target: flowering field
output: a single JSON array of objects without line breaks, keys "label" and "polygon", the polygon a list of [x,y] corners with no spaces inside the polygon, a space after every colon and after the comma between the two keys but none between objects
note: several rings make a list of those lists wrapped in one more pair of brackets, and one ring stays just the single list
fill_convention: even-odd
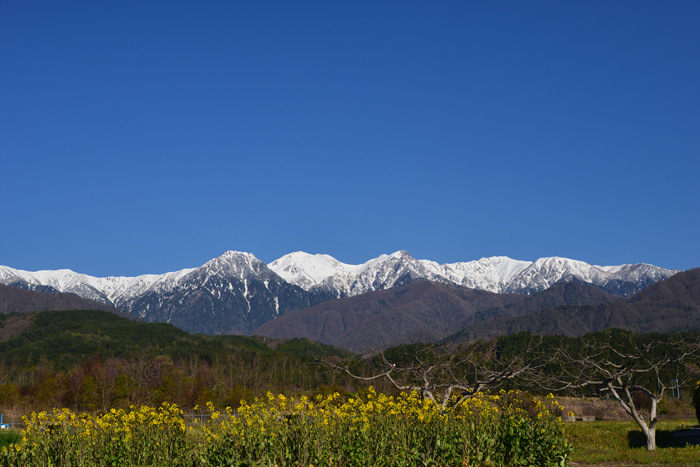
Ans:
[{"label": "flowering field", "polygon": [[338,395],[293,398],[270,394],[249,404],[243,401],[237,410],[227,408],[220,412],[212,404],[208,404],[208,421],[186,425],[181,408],[167,403],[159,407],[135,406],[127,410],[114,409],[100,415],[78,414],[66,409],[35,413],[25,420],[26,427],[20,443],[1,449],[0,466],[67,465],[107,465],[111,466],[164,465],[368,466],[428,465],[445,466],[478,465],[564,465],[572,449],[567,443],[554,400],[540,401],[517,392],[477,395],[450,409],[446,410],[415,393],[387,396],[370,389],[368,393],[343,399]]}]

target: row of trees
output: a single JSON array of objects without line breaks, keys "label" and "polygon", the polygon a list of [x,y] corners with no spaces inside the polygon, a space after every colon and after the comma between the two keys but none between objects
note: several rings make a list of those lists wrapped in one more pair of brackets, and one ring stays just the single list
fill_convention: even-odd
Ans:
[{"label": "row of trees", "polygon": [[[639,426],[645,436],[647,450],[656,449],[656,429],[658,421],[658,405],[665,395],[670,382],[686,387],[699,377],[700,338],[697,334],[655,335],[636,335],[625,331],[611,330],[581,338],[550,337],[519,335],[488,343],[478,343],[459,353],[448,347],[409,347],[400,352],[377,352],[369,365],[356,362],[328,365],[356,380],[366,382],[383,381],[397,390],[406,391],[414,390],[445,407],[451,404],[457,404],[481,391],[515,386],[537,392],[556,392],[561,394],[597,396],[613,398]],[[375,367],[368,374],[367,367]],[[364,366],[364,375],[360,369]]]},{"label": "row of trees", "polygon": [[[59,360],[52,361],[45,357],[31,365],[0,361],[0,412],[14,408],[22,412],[59,407],[95,411],[138,404],[158,404],[167,401],[186,408],[212,401],[218,406],[238,406],[240,399],[249,400],[266,392],[354,392],[371,385],[384,392],[413,390],[445,407],[487,390],[516,388],[537,393],[555,392],[567,395],[608,396],[616,400],[639,425],[646,437],[648,449],[654,449],[659,401],[666,395],[669,381],[678,380],[680,385],[697,378],[700,355],[700,334],[640,335],[612,330],[579,338],[543,337],[522,334],[460,347],[445,345],[417,345],[397,347],[360,358],[345,359],[337,355],[325,359],[303,354],[303,349],[295,349],[296,354],[243,350],[214,354],[209,360],[195,355],[180,357],[144,353],[121,358],[92,356],[68,368]],[[648,402],[647,410],[640,406],[640,394]]]},{"label": "row of trees", "polygon": [[211,362],[195,357],[175,361],[166,355],[102,359],[98,356],[94,356],[68,370],[57,370],[43,357],[37,365],[18,367],[0,362],[0,410],[18,409],[23,412],[59,407],[67,407],[75,410],[104,411],[113,407],[126,407],[137,404],[158,404],[167,401],[187,408],[210,401],[220,406],[238,406],[240,399],[249,399],[267,392],[326,391],[330,388],[341,388],[346,379],[321,365],[312,364],[311,360],[280,354],[269,356],[251,352],[241,352],[218,356]]}]

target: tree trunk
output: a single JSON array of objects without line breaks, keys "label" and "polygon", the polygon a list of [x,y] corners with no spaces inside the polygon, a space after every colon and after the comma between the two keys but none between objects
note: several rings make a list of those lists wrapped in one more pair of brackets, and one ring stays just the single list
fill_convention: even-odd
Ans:
[{"label": "tree trunk", "polygon": [[655,394],[647,393],[649,397],[651,402],[649,422],[649,433],[647,436],[647,451],[655,450],[656,448],[655,432],[657,421],[657,413],[658,403],[663,396],[663,388],[658,398]]},{"label": "tree trunk", "polygon": [[[642,431],[646,439],[646,450],[651,451],[656,449],[655,431],[657,419],[656,420],[657,403],[658,399],[649,391],[642,389],[650,398],[651,403],[650,414],[650,422],[648,426],[637,408],[629,387],[624,386],[624,390],[626,395],[626,401],[620,396],[611,382],[608,382],[608,387],[614,397],[622,406],[629,415],[635,420]],[[622,381],[618,381],[620,384],[622,387]]]},{"label": "tree trunk", "polygon": [[651,451],[656,449],[655,428],[649,428],[647,429],[643,428],[643,431],[646,438],[646,447],[647,451]]}]

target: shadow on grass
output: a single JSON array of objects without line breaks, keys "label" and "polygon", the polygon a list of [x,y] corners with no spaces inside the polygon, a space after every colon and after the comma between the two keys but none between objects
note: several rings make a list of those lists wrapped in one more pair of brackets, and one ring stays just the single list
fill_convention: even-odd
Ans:
[{"label": "shadow on grass", "polygon": [[[683,447],[687,445],[686,442],[678,439],[674,439],[672,435],[675,430],[656,430],[656,441],[657,449]],[[628,447],[635,448],[646,447],[646,439],[642,431],[633,430],[628,432],[627,436],[628,440]]]}]

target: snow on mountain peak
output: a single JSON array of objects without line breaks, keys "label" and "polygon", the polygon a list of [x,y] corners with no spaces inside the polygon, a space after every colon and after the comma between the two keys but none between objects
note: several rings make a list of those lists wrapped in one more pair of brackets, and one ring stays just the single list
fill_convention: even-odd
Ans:
[{"label": "snow on mountain peak", "polygon": [[248,277],[260,275],[264,271],[268,269],[265,264],[251,253],[229,250],[218,257],[214,258],[203,265],[200,269],[204,270],[211,274],[228,275],[244,279]]},{"label": "snow on mountain peak", "polygon": [[501,292],[513,277],[532,264],[530,261],[525,261],[515,260],[505,256],[483,257],[478,260],[466,262],[448,263],[441,266],[444,271],[445,277],[451,282],[465,287],[485,290],[498,293]]},{"label": "snow on mountain peak", "polygon": [[285,280],[301,287],[307,290],[314,286],[319,284],[328,278],[338,274],[347,274],[357,270],[358,266],[351,265],[343,263],[326,254],[311,254],[301,251],[297,251],[283,256],[267,265],[271,269]]},{"label": "snow on mountain peak", "polygon": [[255,261],[253,260],[259,261],[252,253],[233,250],[228,250],[218,257],[215,258],[211,261],[216,260],[234,262],[243,260],[244,261]]},{"label": "snow on mountain peak", "polygon": [[391,258],[412,258],[412,257],[408,251],[404,250],[399,250],[387,255]]},{"label": "snow on mountain peak", "polygon": [[428,260],[416,259],[404,250],[382,255],[357,265],[343,263],[326,254],[311,254],[300,251],[287,254],[267,265],[250,253],[230,250],[198,267],[161,274],[150,274],[133,277],[93,277],[66,269],[31,272],[0,266],[0,283],[35,289],[45,289],[73,293],[83,297],[128,309],[136,299],[150,293],[161,294],[174,290],[186,284],[207,284],[210,278],[217,277],[211,284],[225,284],[234,278],[243,281],[247,300],[248,281],[255,279],[261,280],[267,289],[269,282],[282,280],[308,291],[313,289],[339,297],[356,295],[375,290],[382,290],[418,280],[428,280],[499,293],[531,293],[543,290],[562,280],[576,280],[586,282],[628,295],[652,283],[666,278],[677,272],[642,263],[613,266],[596,266],[580,261],[555,256],[540,258],[535,261],[522,261],[503,256],[488,257],[473,261],[441,264]]},{"label": "snow on mountain peak", "polygon": [[521,293],[525,291],[531,292],[543,290],[560,281],[573,279],[598,285],[604,285],[612,280],[619,279],[615,274],[599,267],[581,261],[555,256],[539,258],[512,278],[504,291]]},{"label": "snow on mountain peak", "polygon": [[286,280],[307,290],[320,287],[330,290],[338,296],[349,296],[392,287],[407,280],[425,279],[499,293],[530,293],[546,289],[558,281],[574,279],[603,286],[613,280],[636,282],[648,276],[658,280],[668,277],[674,272],[652,266],[647,270],[639,265],[607,267],[594,266],[584,262],[556,256],[540,258],[535,261],[522,261],[503,256],[486,257],[475,261],[439,264],[433,261],[415,259],[406,251],[400,250],[388,255],[384,254],[359,265],[343,264],[328,255],[313,255],[302,252],[291,253],[271,263],[270,267]]}]

